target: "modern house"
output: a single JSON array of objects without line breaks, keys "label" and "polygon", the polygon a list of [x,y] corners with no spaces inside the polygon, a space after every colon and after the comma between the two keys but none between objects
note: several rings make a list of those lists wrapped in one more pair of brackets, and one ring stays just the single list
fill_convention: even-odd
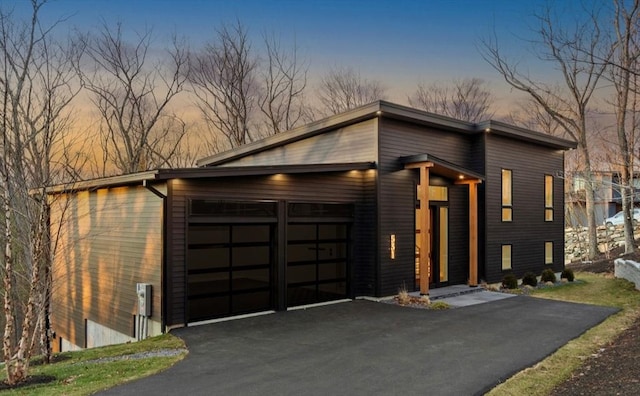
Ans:
[{"label": "modern house", "polygon": [[[507,272],[522,276],[526,271],[563,270],[564,237],[563,180],[558,176],[563,170],[564,152],[576,143],[498,122],[469,123],[386,102],[380,101],[198,161],[198,168],[158,170],[50,187],[52,233],[57,244],[53,276],[52,327],[60,350],[132,340],[137,333],[158,334],[174,327],[243,314],[281,310],[327,301],[396,294],[401,286],[427,294],[429,289],[449,285],[501,281]],[[139,321],[137,283],[152,285],[146,324]]]},{"label": "modern house", "polygon": [[[622,202],[621,195],[622,185],[620,173],[611,171],[593,171],[592,181],[595,192],[595,216],[597,225],[602,225],[605,219],[614,215],[618,212],[622,210]],[[566,220],[567,226],[574,227],[582,227],[587,225],[586,202],[586,189],[588,181],[581,173],[575,173],[570,179],[571,182],[567,189],[568,193],[565,201],[566,209]],[[633,176],[633,198],[634,206],[640,206],[640,173],[635,172]]]}]

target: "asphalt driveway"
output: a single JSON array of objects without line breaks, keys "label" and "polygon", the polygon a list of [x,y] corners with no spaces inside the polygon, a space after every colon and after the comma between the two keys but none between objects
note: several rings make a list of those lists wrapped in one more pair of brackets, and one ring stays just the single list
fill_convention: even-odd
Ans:
[{"label": "asphalt driveway", "polygon": [[184,360],[163,373],[111,389],[105,395],[177,394],[190,395],[408,395],[417,394],[440,395],[467,395],[482,394],[513,374],[539,361],[615,312],[612,308],[562,302],[519,296],[512,298],[444,311],[421,310],[367,301],[356,301],[297,311],[293,311],[176,330],[174,334],[185,339],[190,352]]}]

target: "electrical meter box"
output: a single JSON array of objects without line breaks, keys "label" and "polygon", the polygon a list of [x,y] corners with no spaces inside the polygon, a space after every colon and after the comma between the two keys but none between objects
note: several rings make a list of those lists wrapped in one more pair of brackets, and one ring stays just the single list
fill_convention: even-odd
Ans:
[{"label": "electrical meter box", "polygon": [[151,315],[152,287],[151,284],[141,283],[137,283],[136,286],[138,298],[138,315],[143,316],[150,317]]}]

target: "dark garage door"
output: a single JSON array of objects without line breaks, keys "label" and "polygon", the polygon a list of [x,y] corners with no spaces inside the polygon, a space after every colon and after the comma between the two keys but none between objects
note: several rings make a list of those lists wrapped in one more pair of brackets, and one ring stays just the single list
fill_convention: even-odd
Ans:
[{"label": "dark garage door", "polygon": [[346,298],[348,294],[348,283],[351,221],[353,213],[352,204],[291,203],[288,210],[289,222],[287,230],[287,263],[286,272],[287,294],[287,306],[290,307]]},{"label": "dark garage door", "polygon": [[[272,216],[265,216],[263,222],[250,223],[246,215],[270,214],[263,211],[256,211],[263,203],[250,204],[211,203],[207,206],[198,201],[197,205],[191,206],[204,211],[207,216],[198,218],[198,211],[190,221],[187,238],[188,243],[187,258],[188,318],[189,322],[273,309],[272,289],[273,267],[275,251],[274,244],[275,224],[267,220]],[[234,220],[228,223],[214,223],[210,217],[216,215],[218,210],[222,212],[220,220]],[[235,215],[245,215],[231,219],[226,216]]]}]

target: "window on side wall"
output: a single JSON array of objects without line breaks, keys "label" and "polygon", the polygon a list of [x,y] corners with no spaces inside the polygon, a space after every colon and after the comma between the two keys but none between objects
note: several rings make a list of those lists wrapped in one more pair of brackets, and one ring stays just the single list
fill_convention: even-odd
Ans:
[{"label": "window on side wall", "polygon": [[508,270],[512,269],[512,245],[508,244],[509,245],[502,245],[502,251],[501,255],[502,259],[502,270]]},{"label": "window on side wall", "polygon": [[550,222],[554,220],[553,195],[553,184],[554,180],[552,175],[545,175],[544,193],[545,193],[544,200],[545,198],[545,221]]},{"label": "window on side wall", "polygon": [[502,222],[512,222],[512,189],[512,171],[507,169],[502,169],[501,175],[502,179]]},{"label": "window on side wall", "polygon": [[553,264],[553,242],[545,242],[545,264]]}]

